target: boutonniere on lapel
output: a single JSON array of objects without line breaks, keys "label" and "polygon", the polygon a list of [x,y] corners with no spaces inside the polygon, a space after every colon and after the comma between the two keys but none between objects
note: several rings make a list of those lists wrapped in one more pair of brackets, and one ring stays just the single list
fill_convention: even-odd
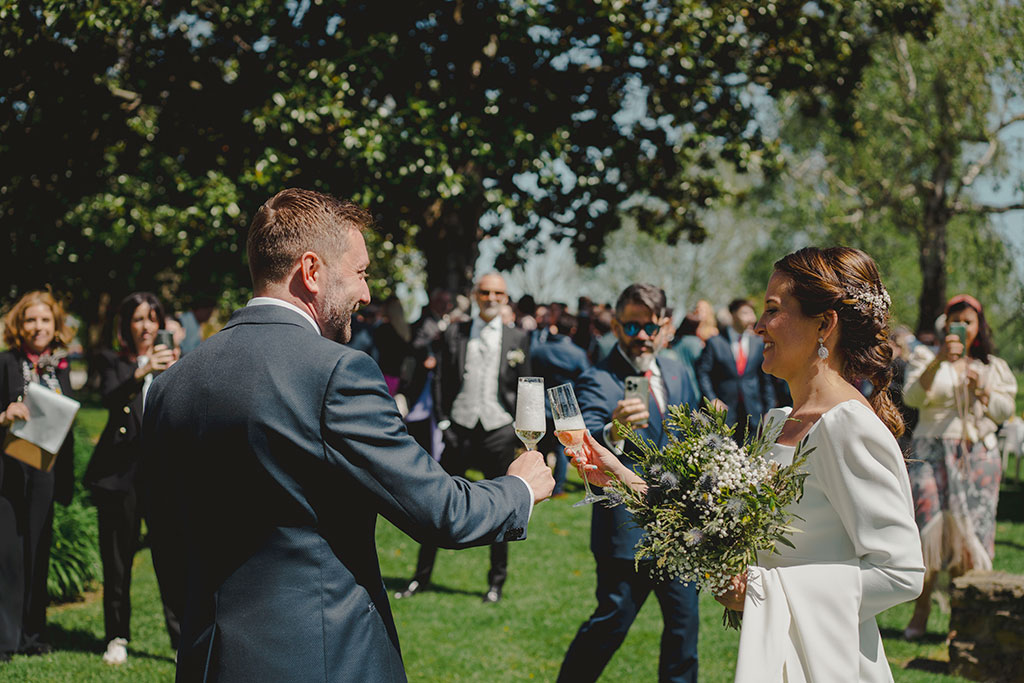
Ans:
[{"label": "boutonniere on lapel", "polygon": [[506,359],[509,366],[513,368],[524,362],[526,358],[522,349],[513,349],[507,352]]}]

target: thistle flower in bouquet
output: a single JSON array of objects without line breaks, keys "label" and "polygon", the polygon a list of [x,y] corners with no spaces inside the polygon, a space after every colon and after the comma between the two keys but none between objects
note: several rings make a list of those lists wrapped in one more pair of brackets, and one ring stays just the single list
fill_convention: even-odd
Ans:
[{"label": "thistle flower in bouquet", "polygon": [[[795,531],[790,524],[794,516],[786,510],[802,498],[805,473],[799,470],[810,450],[798,447],[792,465],[782,466],[766,457],[782,428],[781,422],[760,430],[740,446],[732,438],[734,429],[726,423],[726,412],[706,403],[703,410],[692,410],[687,406],[671,406],[665,424],[670,440],[662,450],[627,427],[619,425],[626,438],[637,447],[635,472],[647,482],[647,491],[638,492],[616,480],[606,488],[609,505],[624,504],[645,533],[636,550],[637,562],[650,560],[655,574],[667,580],[678,579],[694,583],[718,596],[728,591],[732,578],[756,562],[757,552],[775,552],[777,542],[792,546],[787,536]],[[725,623],[738,628],[739,614],[726,610]]]}]

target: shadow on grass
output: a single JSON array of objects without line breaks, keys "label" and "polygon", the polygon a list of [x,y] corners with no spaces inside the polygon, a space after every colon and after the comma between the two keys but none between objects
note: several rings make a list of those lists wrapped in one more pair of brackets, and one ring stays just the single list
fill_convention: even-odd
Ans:
[{"label": "shadow on grass", "polygon": [[[80,652],[99,656],[105,651],[106,645],[105,641],[95,636],[92,632],[81,629],[67,629],[59,625],[49,624],[47,628],[48,641],[57,651]],[[128,650],[131,657],[135,658],[174,663],[174,656],[161,655],[133,648],[129,645]]]},{"label": "shadow on grass", "polygon": [[[924,645],[944,643],[947,638],[947,634],[931,633],[927,633],[911,642]],[[900,640],[904,640],[903,630],[890,628],[881,628],[880,633],[883,639]]]},{"label": "shadow on grass", "polygon": [[996,540],[994,545],[1010,548],[1017,550],[1024,550],[1024,545],[1012,541],[1002,540]]},{"label": "shadow on grass", "polygon": [[[419,592],[424,593],[432,592],[435,593],[453,595],[462,595],[482,597],[486,596],[486,590],[476,591],[469,591],[461,589],[453,588],[431,582]],[[409,578],[383,577],[383,581],[388,594],[389,600],[393,600],[396,592],[403,590],[409,585]]]},{"label": "shadow on grass", "polygon": [[156,661],[168,662],[172,664],[176,664],[174,656],[159,655],[144,651],[135,650],[130,647],[128,648],[129,656],[138,659],[146,659]]},{"label": "shadow on grass", "polygon": [[50,623],[47,627],[47,634],[48,642],[57,650],[72,651],[101,654],[105,649],[106,643],[97,637],[90,631],[79,629],[67,629],[59,625]]},{"label": "shadow on grass", "polygon": [[947,675],[949,672],[949,662],[922,658],[915,658],[902,667],[906,670],[912,670],[935,674]]},{"label": "shadow on grass", "polygon": [[1024,488],[1019,484],[1012,485],[1004,483],[999,498],[997,512],[997,521],[1008,521],[1017,523],[1024,522]]}]

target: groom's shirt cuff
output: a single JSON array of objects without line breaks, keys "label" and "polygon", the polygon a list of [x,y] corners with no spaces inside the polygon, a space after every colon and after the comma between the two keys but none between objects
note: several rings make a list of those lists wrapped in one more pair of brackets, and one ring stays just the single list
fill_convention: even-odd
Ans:
[{"label": "groom's shirt cuff", "polygon": [[527,526],[532,515],[532,512],[534,505],[535,498],[533,490],[529,483],[522,477],[517,475],[511,475],[522,482],[526,486],[529,496],[530,504],[528,516],[527,521]]}]

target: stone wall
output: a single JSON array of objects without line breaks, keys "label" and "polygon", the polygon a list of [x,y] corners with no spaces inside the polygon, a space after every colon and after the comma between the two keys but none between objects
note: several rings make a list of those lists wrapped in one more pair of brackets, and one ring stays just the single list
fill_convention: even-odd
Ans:
[{"label": "stone wall", "polygon": [[1006,682],[1024,682],[1024,577],[1000,572],[974,570],[954,580],[951,595],[950,641],[949,646],[950,673],[975,681]]}]

